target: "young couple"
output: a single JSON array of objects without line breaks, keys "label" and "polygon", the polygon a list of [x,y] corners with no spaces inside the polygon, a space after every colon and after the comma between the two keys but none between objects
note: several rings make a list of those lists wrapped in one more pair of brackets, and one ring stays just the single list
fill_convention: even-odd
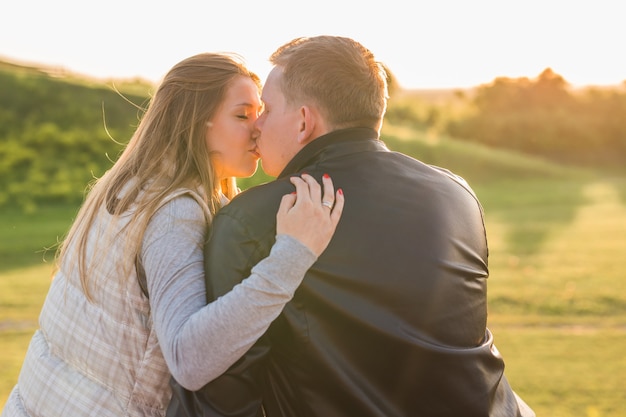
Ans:
[{"label": "young couple", "polygon": [[[332,35],[296,39],[278,48],[270,59],[274,66],[261,90],[259,79],[234,57],[226,54],[200,54],[173,66],[162,82],[130,143],[114,166],[93,187],[60,250],[57,271],[40,316],[40,328],[33,336],[17,383],[1,416],[263,416],[507,416],[534,415],[506,383],[503,361],[486,326],[487,245],[481,207],[469,185],[452,173],[389,150],[378,140],[387,101],[387,78],[383,67],[365,47],[351,39]],[[238,194],[233,178],[253,175],[260,157],[265,171],[278,179]]]}]

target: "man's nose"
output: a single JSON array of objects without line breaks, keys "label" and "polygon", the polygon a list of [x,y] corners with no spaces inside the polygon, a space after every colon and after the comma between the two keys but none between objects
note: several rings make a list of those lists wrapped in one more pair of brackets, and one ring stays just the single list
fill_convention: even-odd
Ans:
[{"label": "man's nose", "polygon": [[255,124],[252,131],[252,140],[256,141],[260,135],[261,132],[260,131],[256,126],[256,124]]},{"label": "man's nose", "polygon": [[264,112],[263,112],[255,119],[253,124],[255,128],[260,130],[262,126],[264,118]]}]

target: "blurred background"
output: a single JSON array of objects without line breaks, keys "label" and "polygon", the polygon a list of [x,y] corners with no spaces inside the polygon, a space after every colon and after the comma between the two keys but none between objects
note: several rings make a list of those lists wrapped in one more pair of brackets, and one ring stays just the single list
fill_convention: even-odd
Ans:
[{"label": "blurred background", "polygon": [[[173,4],[138,1],[91,2],[26,0],[0,5],[3,18],[0,27],[0,353],[0,403],[2,407],[16,379],[50,281],[54,251],[70,225],[89,183],[110,167],[128,141],[159,79],[179,60],[203,51],[230,51],[240,53],[263,80],[269,71],[268,56],[279,46],[295,37],[328,34],[352,37],[367,46],[390,70],[391,97],[381,136],[389,147],[428,163],[445,167],[466,178],[484,205],[490,250],[489,325],[507,365],[506,372],[513,387],[540,416],[626,416],[626,269],[622,260],[626,251],[626,62],[622,52],[626,31],[618,1],[452,1],[424,2],[318,1],[310,4],[282,1],[196,2],[180,0]],[[252,178],[238,181],[244,189],[272,179],[259,170]]]}]

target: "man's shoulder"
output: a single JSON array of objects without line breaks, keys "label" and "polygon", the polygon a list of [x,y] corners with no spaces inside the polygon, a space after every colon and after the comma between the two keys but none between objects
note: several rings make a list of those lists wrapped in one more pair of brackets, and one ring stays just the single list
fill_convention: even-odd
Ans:
[{"label": "man's shoulder", "polygon": [[222,208],[218,213],[244,219],[252,216],[257,219],[267,215],[275,216],[282,197],[282,196],[295,190],[292,184],[286,179],[279,179],[264,184],[255,186],[245,190],[232,199],[232,201]]}]

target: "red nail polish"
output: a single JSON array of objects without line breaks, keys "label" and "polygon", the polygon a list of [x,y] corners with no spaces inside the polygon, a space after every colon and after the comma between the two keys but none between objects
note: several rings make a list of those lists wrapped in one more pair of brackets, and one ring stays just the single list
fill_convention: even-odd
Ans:
[{"label": "red nail polish", "polygon": [[341,188],[337,190],[338,194],[343,195],[343,191]]},{"label": "red nail polish", "polygon": [[325,173],[324,175],[323,173],[323,177],[326,179],[330,178],[330,176],[329,175]]}]

